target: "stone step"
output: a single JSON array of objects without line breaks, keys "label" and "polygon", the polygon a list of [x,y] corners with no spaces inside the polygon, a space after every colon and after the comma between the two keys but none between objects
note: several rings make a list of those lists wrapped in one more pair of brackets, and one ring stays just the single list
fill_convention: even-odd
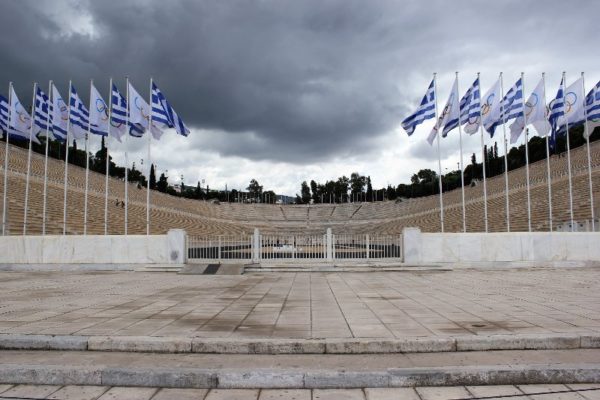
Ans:
[{"label": "stone step", "polygon": [[574,350],[505,351],[417,354],[388,354],[371,357],[360,355],[223,355],[201,354],[166,354],[75,351],[68,352],[48,351],[0,351],[0,384],[94,385],[187,388],[345,388],[479,385],[526,384],[600,383],[600,349]]}]

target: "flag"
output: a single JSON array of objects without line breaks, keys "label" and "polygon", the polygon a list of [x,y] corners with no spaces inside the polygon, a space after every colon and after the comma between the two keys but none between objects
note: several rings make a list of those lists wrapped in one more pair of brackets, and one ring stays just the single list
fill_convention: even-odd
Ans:
[{"label": "flag", "polygon": [[8,111],[9,107],[7,99],[1,95],[0,96],[0,129],[1,131],[6,133],[7,132],[8,120]]},{"label": "flag", "polygon": [[61,96],[57,89],[53,83],[52,88],[52,103],[51,112],[52,128],[53,136],[58,140],[62,142],[66,141],[67,133],[68,109],[66,103]]},{"label": "flag", "polygon": [[9,134],[12,139],[17,140],[24,140],[28,141],[31,135],[31,140],[39,145],[41,143],[37,140],[36,133],[40,131],[34,127],[33,135],[31,133],[32,121],[31,117],[18,99],[13,87],[11,86],[10,112],[9,125]]},{"label": "flag", "polygon": [[108,107],[106,103],[102,98],[100,94],[92,83],[90,93],[90,105],[89,120],[91,124],[91,132],[96,135],[107,136],[108,134]]},{"label": "flag", "polygon": [[445,137],[447,132],[444,128],[453,120],[458,120],[459,116],[458,84],[458,78],[456,78],[450,93],[446,104],[438,118],[438,121],[432,129],[427,139],[430,145],[432,144],[434,140],[440,129],[442,129],[442,136]]},{"label": "flag", "polygon": [[582,124],[585,120],[585,107],[584,109],[585,98],[583,86],[583,79],[579,78],[575,82],[565,89],[564,102],[564,115],[558,118],[559,131],[558,134],[563,135],[565,134],[567,125],[570,127]]},{"label": "flag", "polygon": [[551,136],[549,142],[550,148],[554,149],[556,141],[556,137],[559,129],[559,124],[558,122],[560,117],[564,116],[564,76],[560,84],[557,94],[554,100],[552,100],[548,106],[549,110],[549,122],[551,126]]},{"label": "flag", "polygon": [[496,126],[500,123],[502,115],[501,114],[501,91],[500,78],[495,83],[482,98],[481,111],[481,122],[492,138],[494,134]]},{"label": "flag", "polygon": [[190,132],[182,120],[171,106],[170,104],[154,82],[152,83],[152,120],[169,127],[175,129],[177,133],[183,136],[187,136]]},{"label": "flag", "polygon": [[[492,124],[491,129],[494,130],[498,126],[518,117],[523,115],[523,94],[522,79],[520,78],[506,94],[503,98],[500,107],[500,117]],[[511,131],[511,141],[513,136],[517,135],[517,132]],[[517,129],[518,125],[514,128]]]},{"label": "flag", "polygon": [[51,105],[48,97],[38,86],[36,92],[34,115],[34,122],[44,133],[44,134],[52,132],[51,119]]},{"label": "flag", "polygon": [[[524,105],[526,119],[527,125],[532,125],[540,136],[546,136],[551,129],[551,127],[548,121],[548,111],[544,102],[545,94],[544,83],[544,79],[540,79],[538,84]],[[517,141],[524,128],[524,120],[522,115],[520,115],[511,126],[511,144]]]},{"label": "flag", "polygon": [[[460,123],[465,125],[464,131],[469,134],[474,134],[477,130],[479,126],[480,116],[480,99],[479,78],[477,78],[471,87],[467,91],[460,101]],[[444,127],[443,134],[444,138],[447,133],[458,126],[459,122],[459,118],[454,118]]]},{"label": "flag", "polygon": [[413,134],[417,126],[429,119],[435,118],[435,79],[431,81],[431,82],[419,106],[415,112],[402,121],[401,125],[409,136]]},{"label": "flag", "polygon": [[[126,126],[128,112],[127,111],[127,103],[125,98],[120,93],[115,85],[113,83],[111,99],[112,108],[111,117],[111,127],[110,134],[120,142],[122,137],[128,130]],[[129,120],[129,131],[135,131],[134,136],[141,136],[143,133],[143,127],[133,124]]]},{"label": "flag", "polygon": [[75,139],[84,139],[87,135],[89,120],[89,113],[88,111],[79,97],[73,85],[71,85],[71,89],[69,119],[71,127],[71,131]]},{"label": "flag", "polygon": [[586,97],[586,107],[588,130],[590,136],[596,127],[600,126],[600,82],[598,82],[591,90]]}]

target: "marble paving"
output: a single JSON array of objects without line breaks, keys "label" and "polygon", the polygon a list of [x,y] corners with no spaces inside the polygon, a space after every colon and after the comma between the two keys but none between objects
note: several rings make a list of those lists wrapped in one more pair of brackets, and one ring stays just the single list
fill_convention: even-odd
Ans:
[{"label": "marble paving", "polygon": [[569,384],[567,385],[526,385],[480,386],[430,387],[404,388],[326,389],[177,389],[142,387],[71,386],[29,385],[0,385],[0,398],[10,399],[25,398],[34,399],[77,400],[235,400],[431,400],[474,399],[478,398],[495,399],[507,398],[517,400],[600,400],[600,385],[590,384]]},{"label": "marble paving", "polygon": [[75,335],[131,335],[240,338],[395,338],[504,334],[577,333],[600,333],[600,268],[574,268],[569,269],[457,270],[449,272],[304,273],[252,274],[240,276],[201,276],[166,273],[116,272],[0,272],[0,333]]}]

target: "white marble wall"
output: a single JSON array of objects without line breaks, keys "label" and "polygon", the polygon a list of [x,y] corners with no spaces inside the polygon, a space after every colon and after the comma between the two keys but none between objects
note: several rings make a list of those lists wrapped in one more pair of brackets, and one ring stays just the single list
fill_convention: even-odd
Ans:
[{"label": "white marble wall", "polygon": [[133,235],[125,236],[99,235],[77,236],[47,235],[45,236],[12,236],[0,237],[0,264],[156,264],[172,263],[169,256],[167,235]]},{"label": "white marble wall", "polygon": [[405,249],[405,262],[426,263],[478,263],[535,262],[590,261],[600,261],[600,232],[544,232],[478,233],[421,233],[410,230],[404,237]]}]

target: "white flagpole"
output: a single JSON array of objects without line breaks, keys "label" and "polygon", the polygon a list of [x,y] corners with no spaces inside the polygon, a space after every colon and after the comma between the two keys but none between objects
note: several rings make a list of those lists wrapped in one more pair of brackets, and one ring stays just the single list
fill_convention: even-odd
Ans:
[{"label": "white flagpole", "polygon": [[124,230],[125,235],[129,234],[128,233],[128,147],[129,125],[129,112],[130,108],[129,99],[129,80],[126,76],[126,121],[125,128],[126,126],[125,149],[125,212],[124,219],[125,223]]},{"label": "white flagpole", "polygon": [[567,117],[566,104],[567,100],[566,93],[566,80],[565,78],[566,74],[563,70],[563,80],[562,78],[563,86],[563,110],[565,121],[566,133],[567,155],[568,172],[569,192],[569,205],[570,217],[571,231],[574,231],[574,223],[573,204],[572,181],[570,151],[569,126]]},{"label": "white flagpole", "polygon": [[51,108],[52,100],[52,87],[53,83],[51,79],[49,82],[48,95],[48,112],[46,122],[46,137],[45,150],[44,173],[43,203],[42,222],[42,235],[45,235],[46,231],[46,221],[47,199],[47,175],[48,165],[49,137],[49,133],[51,121],[50,115],[52,107]]},{"label": "white flagpole", "polygon": [[33,93],[31,113],[30,128],[29,136],[28,159],[27,164],[26,183],[25,194],[24,207],[23,230],[23,235],[26,235],[27,223],[28,206],[29,192],[29,182],[31,165],[32,145],[32,141],[34,125],[35,100],[36,96],[37,83],[34,81],[33,89]]},{"label": "white flagpole", "polygon": [[64,181],[63,211],[63,235],[66,235],[67,213],[67,195],[68,173],[68,165],[69,143],[70,119],[71,103],[70,105],[72,87],[72,83],[73,82],[69,81],[69,93],[67,109],[67,131],[65,144],[66,144],[65,164]]},{"label": "white flagpole", "polygon": [[506,134],[506,123],[504,109],[504,97],[503,78],[503,74],[504,73],[500,72],[501,94],[501,114],[503,122],[503,137],[505,154],[504,159],[505,169],[504,173],[505,177],[505,186],[506,208],[506,220],[507,232],[510,232],[510,228],[509,193],[508,170],[508,160],[507,162],[508,154]]},{"label": "white flagpole", "polygon": [[[458,100],[459,108],[458,115],[459,121],[458,126],[459,132],[460,154],[461,184],[462,206],[462,212],[463,232],[466,232],[466,207],[465,202],[464,179],[463,157],[462,134],[462,126],[460,104],[460,97]],[[458,86],[458,72],[456,72],[457,88],[457,94],[460,93]]]},{"label": "white flagpole", "polygon": [[109,87],[108,120],[107,137],[105,143],[106,155],[106,159],[105,192],[104,217],[104,235],[108,235],[108,202],[109,180],[109,169],[110,165],[109,158],[109,150],[110,132],[112,121],[112,87],[113,85],[111,76],[109,83]]},{"label": "white flagpole", "polygon": [[528,228],[529,233],[532,231],[531,210],[530,184],[529,164],[528,147],[528,140],[529,130],[527,127],[527,118],[525,110],[526,99],[525,95],[524,74],[522,71],[521,76],[523,99],[523,103],[522,112],[524,125],[525,141],[526,174],[526,182],[527,204]]},{"label": "white flagpole", "polygon": [[[438,167],[439,171],[439,176],[438,183],[439,181],[440,203],[440,222],[441,232],[444,233],[444,209],[443,204],[442,181],[441,154],[440,151],[440,137],[439,132],[436,132],[437,140]],[[438,117],[437,94],[437,75],[438,74],[434,73],[434,85],[435,107],[435,120],[437,125]]]},{"label": "white flagpole", "polygon": [[[545,138],[546,146],[546,153],[547,159],[546,157],[547,176],[548,198],[549,223],[549,231],[552,232],[553,230],[552,199],[551,176],[550,162],[549,133],[547,133]],[[545,107],[547,102],[546,96],[545,73],[542,73],[543,86],[544,90],[544,97],[543,99]]]},{"label": "white flagpole", "polygon": [[[583,100],[584,116],[584,135],[586,139],[587,154],[588,172],[589,189],[590,197],[590,205],[591,217],[592,231],[595,232],[595,222],[594,199],[593,192],[592,171],[591,166],[590,143],[589,139],[590,135],[587,119],[587,113],[586,100],[585,96]],[[583,92],[584,96],[586,95],[584,77],[584,72],[581,73],[582,80]]]},{"label": "white flagpole", "polygon": [[[86,168],[85,173],[85,184],[84,207],[84,229],[83,234],[86,235],[87,233],[87,220],[88,198],[88,194],[89,172],[89,163],[88,148],[89,138],[91,131],[91,119],[89,114],[88,116],[88,127],[86,136],[85,141]],[[93,79],[90,82],[90,111],[92,106],[91,102]]]},{"label": "white flagpole", "polygon": [[[481,141],[482,160],[483,182],[484,205],[484,209],[485,231],[487,234],[488,230],[488,219],[487,198],[486,175],[486,160],[487,156],[485,151],[484,140],[484,133],[482,120],[481,105],[481,99],[480,101],[480,117],[479,126]],[[481,88],[481,84],[479,79],[481,74],[478,71],[477,75],[479,83],[479,87]]]},{"label": "white flagpole", "polygon": [[149,107],[150,109],[148,119],[149,117],[147,151],[148,155],[147,159],[148,171],[147,191],[146,202],[146,234],[149,235],[150,233],[150,183],[151,161],[151,147],[152,135],[151,131],[152,127],[152,92],[153,80],[154,79],[150,78],[150,96]]},{"label": "white flagpole", "polygon": [[5,157],[4,163],[3,192],[3,203],[2,226],[2,236],[6,235],[7,231],[6,225],[7,219],[7,190],[8,178],[9,156],[9,142],[10,132],[12,120],[12,82],[9,82],[8,115],[8,123],[6,129],[6,134]]}]

